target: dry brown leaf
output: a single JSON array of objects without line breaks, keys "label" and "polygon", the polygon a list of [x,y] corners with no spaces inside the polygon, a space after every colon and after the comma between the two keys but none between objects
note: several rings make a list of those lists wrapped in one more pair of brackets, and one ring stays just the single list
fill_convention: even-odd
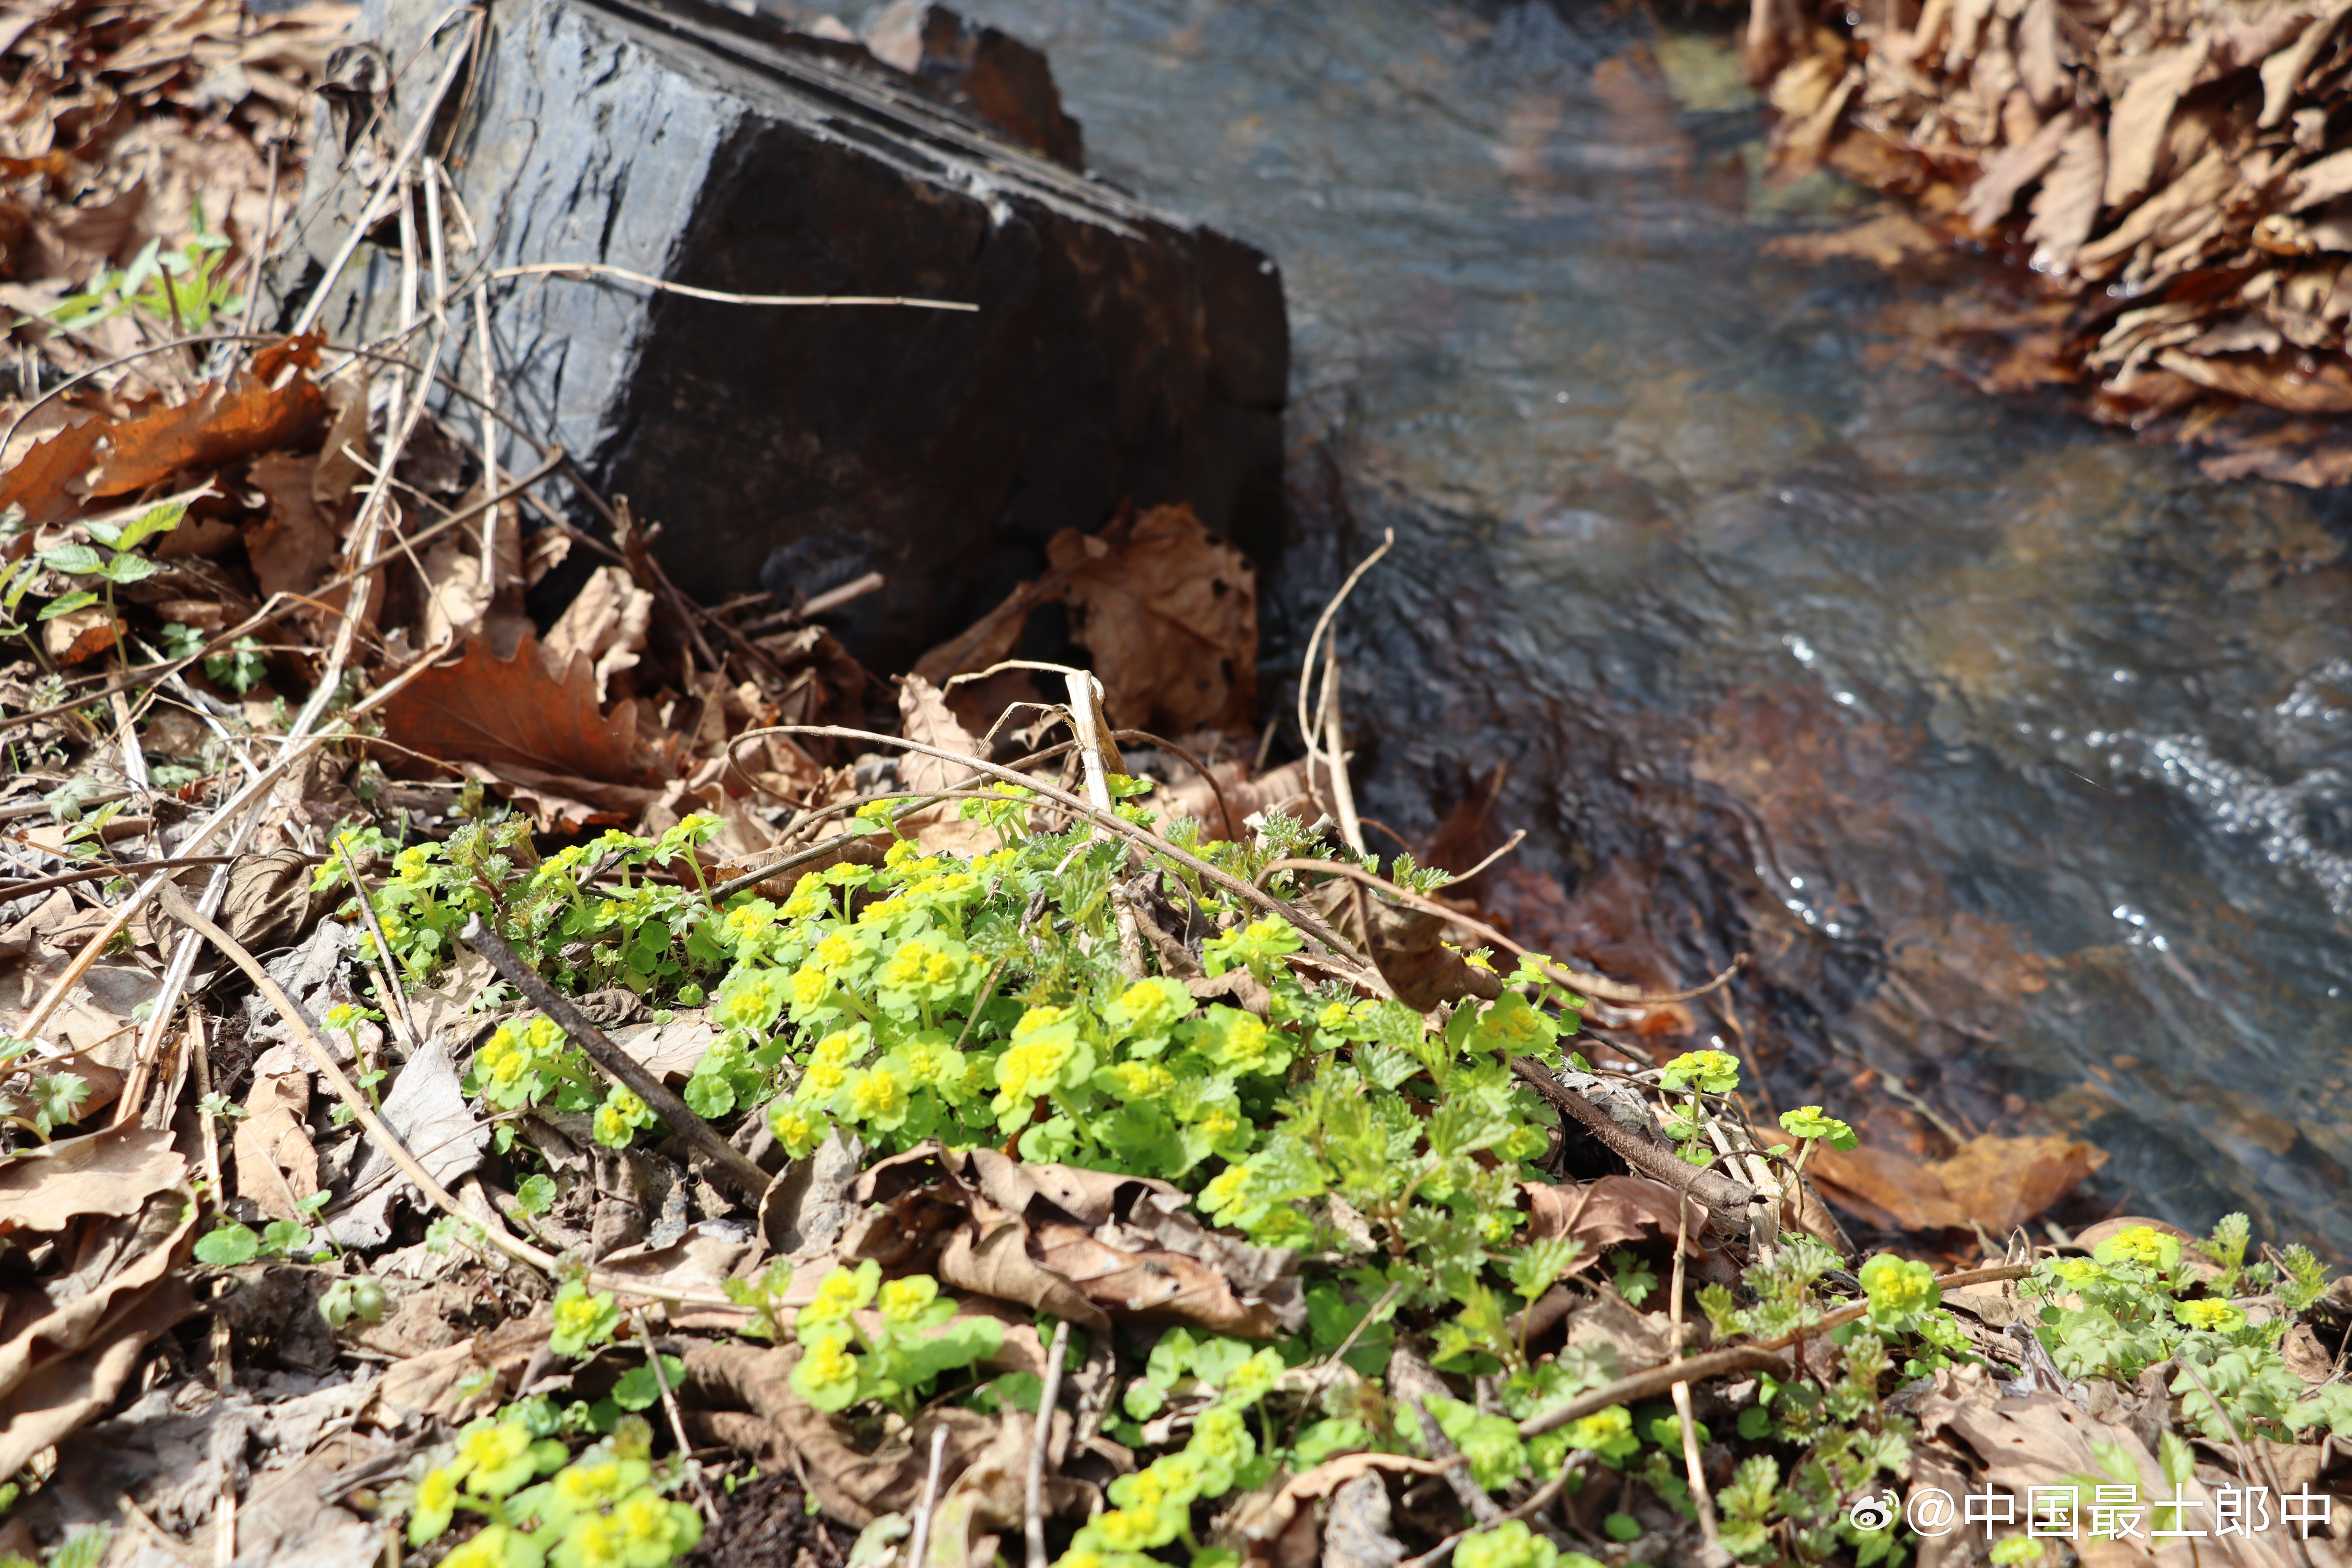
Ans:
[{"label": "dry brown leaf", "polygon": [[152,405],[121,420],[96,418],[53,437],[0,481],[0,507],[23,503],[27,524],[38,526],[69,518],[89,500],[131,494],[191,469],[206,468],[291,443],[314,427],[327,412],[323,395],[306,373],[316,366],[319,335],[272,345],[257,355],[252,368],[225,384],[205,384],[192,399],[176,406]]},{"label": "dry brown leaf", "polygon": [[83,1237],[82,1255],[95,1258],[95,1279],[71,1274],[50,1283],[46,1291],[11,1291],[5,1320],[13,1329],[0,1347],[0,1462],[12,1476],[37,1453],[112,1404],[151,1340],[183,1320],[195,1306],[183,1269],[199,1211],[194,1194],[184,1187],[149,1197],[137,1215],[100,1222]]},{"label": "dry brown leaf", "polygon": [[2206,63],[2210,40],[2201,35],[2183,43],[2150,53],[2142,58],[2113,110],[2107,133],[2106,174],[2102,203],[2116,208],[2143,194],[2154,172],[2176,105]]},{"label": "dry brown leaf", "polygon": [[2106,1154],[2089,1143],[2057,1136],[2007,1138],[1981,1136],[1961,1146],[1952,1156],[1929,1167],[1962,1213],[1998,1237],[2061,1201],[2106,1162]]},{"label": "dry brown leaf", "polygon": [[273,452],[255,461],[248,469],[248,479],[269,501],[265,520],[246,531],[245,542],[257,586],[265,596],[283,592],[306,595],[329,575],[337,555],[337,534],[311,496],[317,463],[310,456]]},{"label": "dry brown leaf", "polygon": [[[1528,1242],[1571,1236],[1595,1249],[1660,1236],[1671,1238],[1677,1234],[1676,1194],[1672,1189],[1650,1177],[1612,1174],[1586,1184],[1522,1184],[1529,1216],[1524,1237]],[[1687,1232],[1694,1256],[1709,1217],[1706,1207],[1685,1195]]]},{"label": "dry brown leaf", "polygon": [[600,820],[633,820],[659,796],[659,782],[680,772],[675,742],[665,736],[658,743],[640,734],[637,704],[625,700],[606,716],[596,702],[593,671],[585,658],[573,658],[561,677],[551,675],[533,640],[526,636],[509,658],[499,659],[481,637],[468,642],[461,657],[435,667],[394,696],[382,710],[387,740],[426,755],[467,765],[530,803],[544,826],[565,822],[575,827]]},{"label": "dry brown leaf", "polygon": [[1265,1339],[1304,1322],[1295,1252],[1251,1246],[1208,1230],[1185,1211],[1190,1200],[1169,1183],[1055,1165],[1019,1163],[988,1148],[950,1153],[927,1143],[872,1166],[851,1191],[861,1212],[835,1246],[844,1258],[875,1258],[890,1271],[925,1270],[960,1289],[1052,1312],[1094,1331],[1108,1330],[1115,1317],[1186,1324],[1244,1338]]},{"label": "dry brown leaf", "polygon": [[1314,1506],[1360,1478],[1384,1476],[1431,1476],[1443,1473],[1441,1461],[1394,1454],[1354,1453],[1329,1459],[1301,1474],[1242,1500],[1230,1511],[1222,1533],[1249,1547],[1244,1555],[1274,1560],[1265,1548],[1286,1536],[1301,1514],[1312,1521]]},{"label": "dry brown leaf", "polygon": [[[1941,1438],[1935,1450],[1954,1456],[1969,1476],[1969,1490],[2010,1494],[2021,1532],[2032,1487],[2068,1487],[2071,1476],[2106,1477],[2100,1454],[2121,1457],[2138,1469],[2141,1498],[2183,1499],[2183,1530],[2204,1529],[2204,1540],[2152,1538],[2144,1523],[2137,1536],[2102,1540],[2089,1531],[2089,1500],[2080,1505],[2071,1542],[2085,1568],[2187,1568],[2218,1560],[2248,1568],[2286,1568],[2294,1561],[2283,1531],[2222,1536],[2210,1534],[2215,1519],[2212,1489],[2195,1477],[2177,1492],[2132,1426],[2096,1420],[2064,1399],[2041,1389],[2007,1396],[1982,1366],[1945,1368],[1916,1406],[1923,1443]],[[2337,1568],[2347,1557],[2336,1542],[2315,1537],[2307,1545],[2315,1567]]]},{"label": "dry brown leaf", "polygon": [[252,1202],[270,1218],[301,1222],[307,1217],[299,1201],[321,1191],[320,1161],[307,1122],[311,1089],[310,1073],[299,1069],[280,1074],[257,1076],[244,1104],[247,1115],[236,1121],[233,1141],[237,1195]]},{"label": "dry brown leaf", "polygon": [[[2011,147],[1988,164],[1958,208],[1959,216],[1979,230],[1990,229],[2007,219],[2019,194],[2045,173],[2056,162],[2067,138],[2073,134],[2078,123],[2071,109],[2053,117],[2029,141]],[[2037,0],[2037,10],[2051,10],[2049,0]]]},{"label": "dry brown leaf", "polygon": [[[980,756],[979,742],[963,728],[940,692],[919,675],[909,675],[901,681],[898,700],[904,737],[965,757]],[[969,855],[997,847],[996,834],[981,825],[960,820],[961,802],[944,802],[901,819],[898,832],[913,837],[926,853],[953,852]],[[910,791],[926,792],[950,787],[971,774],[969,767],[919,753],[908,753],[900,763],[901,780]]]},{"label": "dry brown leaf", "polygon": [[54,1233],[84,1215],[121,1216],[135,1214],[151,1195],[178,1185],[185,1178],[187,1163],[173,1149],[170,1129],[145,1129],[133,1121],[82,1137],[64,1139],[19,1154],[0,1165],[0,1236],[18,1229]]},{"label": "dry brown leaf", "polygon": [[1104,685],[1108,712],[1118,725],[1174,735],[1211,727],[1239,735],[1255,733],[1257,637],[1255,569],[1238,550],[1204,528],[1187,505],[1179,504],[1121,519],[1096,536],[1066,529],[1048,542],[1047,555],[1063,580],[1074,639],[1088,650],[1093,669]]},{"label": "dry brown leaf", "polygon": [[610,701],[614,679],[638,664],[651,624],[654,603],[653,594],[638,587],[625,569],[606,564],[594,572],[549,633],[542,648],[551,668],[566,668],[574,658],[588,659],[593,667],[598,701]]},{"label": "dry brown leaf", "polygon": [[[1968,1227],[1971,1221],[1998,1237],[2047,1209],[2068,1194],[2105,1162],[2106,1154],[2091,1144],[2053,1135],[2007,1138],[1987,1135],[1969,1141],[1944,1161],[1922,1163],[1890,1149],[1865,1147],[1844,1152],[1818,1147],[1805,1171],[1830,1202],[1881,1229],[1924,1230]],[[1777,1128],[1759,1127],[1759,1138],[1783,1148],[1795,1141]]]},{"label": "dry brown leaf", "polygon": [[739,1343],[696,1342],[685,1356],[689,1432],[753,1453],[766,1469],[801,1475],[829,1517],[860,1530],[884,1512],[909,1512],[920,1497],[933,1431],[947,1433],[940,1467],[943,1481],[958,1477],[996,1437],[1001,1419],[954,1406],[924,1410],[908,1432],[871,1455],[858,1449],[845,1420],[819,1412],[790,1388],[790,1377],[801,1353],[798,1344],[763,1350]]},{"label": "dry brown leaf", "polygon": [[126,628],[123,622],[114,617],[102,605],[86,605],[41,624],[43,647],[52,663],[67,667],[81,664],[114,647]]}]

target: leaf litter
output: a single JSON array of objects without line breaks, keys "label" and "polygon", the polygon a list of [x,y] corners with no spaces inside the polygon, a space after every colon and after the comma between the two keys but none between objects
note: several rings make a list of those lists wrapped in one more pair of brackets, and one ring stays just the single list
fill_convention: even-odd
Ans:
[{"label": "leaf litter", "polygon": [[[199,189],[236,247],[270,243],[250,149],[306,117],[332,19],[292,12],[240,30],[204,5],[50,11],[22,25],[23,100],[121,104],[113,140],[11,150],[19,344],[72,389],[12,409],[0,722],[14,762],[0,944],[0,1552],[38,1561],[785,1562],[832,1568],[1422,1565],[1518,1568],[2031,1556],[2032,1497],[2210,1510],[2261,1489],[2273,1512],[2340,1481],[2352,1415],[2335,1375],[2352,1298],[2308,1253],[2130,1219],[2028,1239],[2101,1157],[2064,1139],[1867,1140],[1813,1106],[1759,1126],[1737,1058],[1656,1045],[1692,1022],[1680,1005],[1519,949],[1439,871],[1360,851],[1339,745],[1270,763],[1259,741],[1255,570],[1181,506],[1057,535],[1040,575],[891,683],[867,673],[819,620],[761,595],[700,607],[671,590],[626,506],[593,494],[555,454],[488,486],[474,432],[413,418],[414,372],[299,338],[120,356],[158,324],[127,270],[60,318],[76,267],[133,263],[150,237],[211,257]],[[2246,68],[2294,97],[2334,68],[2308,26],[2164,22],[2118,69],[2114,129],[2088,111],[2101,34],[2072,8],[1931,5],[1948,59],[2007,47],[2026,116],[1979,126],[1982,224],[2025,213],[2081,267],[2156,265],[2083,214],[2205,188],[2223,132],[2183,132]],[[1843,158],[1879,79],[1809,32],[1781,65],[1784,154]],[[199,100],[247,153],[191,174],[119,164]],[[1970,1536],[1857,1524],[1941,1486],[2005,1510]],[[1092,671],[1012,659],[1035,607],[1058,603]],[[2218,1545],[2234,1562],[2339,1562],[2341,1529]],[[599,561],[542,635],[521,596],[575,548]],[[2082,1534],[2084,1562],[2181,1553]],[[2253,351],[2175,333],[2167,346],[2223,363]],[[1865,1258],[1830,1206],[1882,1244]]]},{"label": "leaf litter", "polygon": [[1771,174],[1784,182],[1824,165],[1890,198],[1890,208],[1845,229],[1784,237],[1769,247],[1798,258],[1860,258],[1894,269],[1941,268],[1948,283],[1897,308],[1900,323],[1989,392],[2059,389],[2095,418],[2192,449],[2208,475],[2326,486],[2352,478],[2342,416],[2352,409],[2343,331],[2352,302],[2352,156],[2329,131],[2348,83],[2345,7],[2326,0],[2247,6],[2226,0],[1941,0],[1862,7],[1754,0],[1746,34],[1746,68],[1771,102]]}]

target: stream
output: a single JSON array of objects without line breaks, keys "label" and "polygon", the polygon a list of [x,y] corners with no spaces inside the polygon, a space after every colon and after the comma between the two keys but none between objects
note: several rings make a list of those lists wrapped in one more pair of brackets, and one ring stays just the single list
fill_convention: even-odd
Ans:
[{"label": "stream", "polygon": [[1464,867],[1521,826],[1530,837],[1474,887],[1526,939],[1645,984],[1692,983],[1748,951],[1754,967],[1688,1021],[1763,1067],[1769,1107],[1818,1100],[1861,1120],[1865,1140],[1926,1150],[1931,1120],[1950,1135],[2069,1133],[2107,1152],[2089,1204],[2202,1226],[2244,1207],[2263,1237],[2352,1258],[2352,504],[2326,493],[2204,480],[2191,462],[2043,402],[1991,399],[1935,365],[1895,325],[1906,285],[1854,262],[1814,267],[1768,254],[1773,235],[1841,221],[1871,203],[1822,175],[1778,190],[1757,175],[1761,124],[1721,22],[1685,30],[1579,0],[986,0],[984,18],[1044,46],[1104,177],[1265,247],[1284,266],[1295,334],[1291,540],[1271,585],[1266,676],[1278,693],[1295,674],[1303,622],[1387,529],[1398,543],[1350,601],[1340,643],[1365,814]]}]

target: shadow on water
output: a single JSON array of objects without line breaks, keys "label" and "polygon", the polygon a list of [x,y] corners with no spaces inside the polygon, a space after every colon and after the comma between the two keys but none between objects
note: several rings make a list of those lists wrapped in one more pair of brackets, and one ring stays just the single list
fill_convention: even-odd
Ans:
[{"label": "shadow on water", "polygon": [[1725,40],[1580,5],[1358,0],[989,0],[988,18],[1044,44],[1107,175],[1269,247],[1284,261],[1297,333],[1293,542],[1279,579],[1269,676],[1295,658],[1298,621],[1389,526],[1399,550],[1360,591],[1343,641],[1369,814],[1418,841],[1445,823],[1465,857],[1525,826],[1531,840],[1479,889],[1528,935],[1651,984],[1690,979],[1749,949],[1757,969],[1691,1022],[1766,1063],[1769,1100],[1852,1106],[1895,1078],[1964,1131],[2071,1131],[2109,1151],[2100,1197],[2197,1226],[2242,1205],[2269,1232],[2352,1247],[2352,509],[2336,497],[2204,481],[2189,464],[2050,406],[1991,401],[1930,364],[1891,327],[1907,284],[1772,258],[1769,237],[1864,204],[1822,178],[1780,192],[1755,178],[1758,124]]}]

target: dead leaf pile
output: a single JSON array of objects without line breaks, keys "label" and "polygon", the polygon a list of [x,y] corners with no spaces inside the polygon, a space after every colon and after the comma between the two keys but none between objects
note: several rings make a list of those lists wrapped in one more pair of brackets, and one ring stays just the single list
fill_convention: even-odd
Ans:
[{"label": "dead leaf pile", "polygon": [[[11,63],[0,96],[0,300],[16,314],[41,315],[106,267],[128,268],[150,244],[177,249],[203,228],[229,241],[218,262],[218,276],[239,279],[300,192],[315,90],[357,7],[321,1],[259,15],[227,0],[120,5],[70,0],[68,4],[14,6],[0,26],[0,48]],[[70,332],[50,328],[17,329],[48,363],[69,374],[143,346],[132,318],[121,314]],[[163,391],[180,378],[167,360],[140,372],[139,384]]]},{"label": "dead leaf pile", "polygon": [[2328,486],[2352,477],[2352,447],[2339,416],[2352,410],[2343,327],[2352,309],[2352,153],[2331,125],[2352,82],[2352,37],[2332,0],[2293,0],[2251,7],[2222,0],[1906,0],[1864,7],[1754,0],[1747,38],[1750,79],[1769,83],[1775,162],[1784,176],[1824,163],[1906,204],[1848,232],[1779,242],[1789,255],[1850,255],[1896,266],[1955,245],[1989,253],[2006,281],[1927,313],[1923,324],[1988,391],[2074,388],[2094,416],[2199,449],[2207,473]]}]

